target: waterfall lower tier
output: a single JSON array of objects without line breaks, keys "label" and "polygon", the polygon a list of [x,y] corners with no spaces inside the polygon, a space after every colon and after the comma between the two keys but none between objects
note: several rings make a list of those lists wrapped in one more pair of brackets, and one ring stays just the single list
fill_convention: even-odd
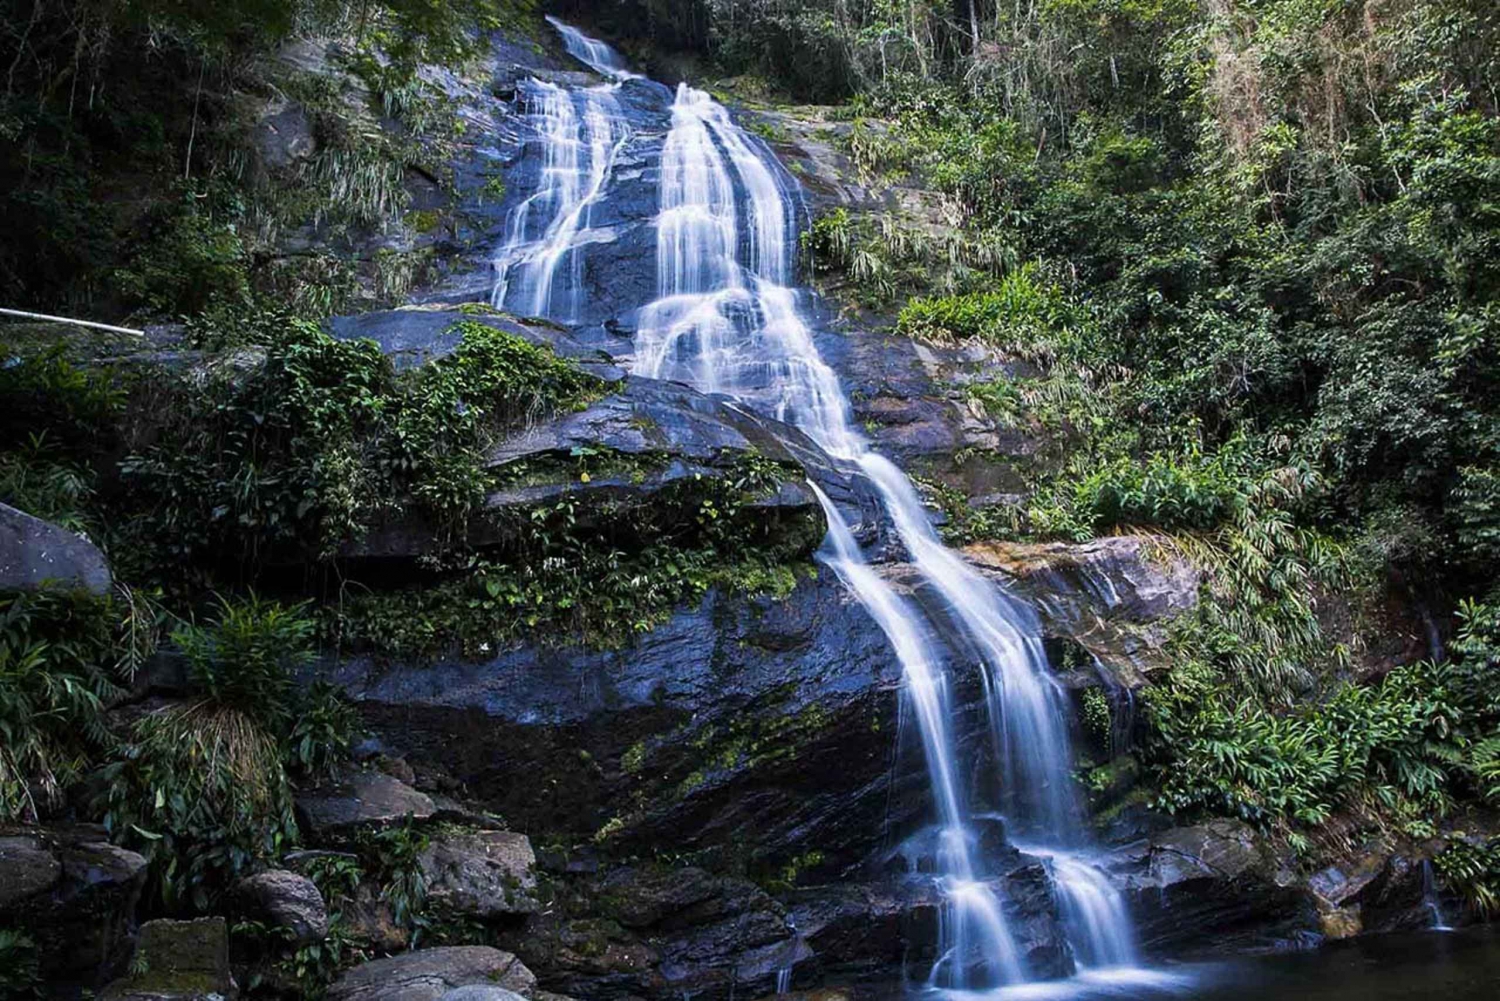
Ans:
[{"label": "waterfall lower tier", "polygon": [[[838,508],[813,484],[829,529],[821,556],[886,637],[903,670],[903,697],[919,730],[937,819],[931,878],[941,898],[938,951],[927,982],[934,988],[976,990],[1027,982],[1031,975],[1013,934],[990,860],[976,849],[980,824],[968,800],[976,769],[958,759],[953,686],[961,671],[973,670],[982,683],[998,777],[975,797],[1001,807],[1005,828],[1040,846],[1028,852],[1046,863],[1071,952],[1081,969],[1128,967],[1136,961],[1129,923],[1109,880],[1077,851],[1085,840],[1070,772],[1072,759],[1065,701],[1047,666],[1036,616],[942,544],[911,481],[857,432],[837,376],[821,357],[792,285],[798,225],[796,184],[767,148],[735,123],[726,109],[704,92],[679,85],[661,151],[659,209],[655,223],[656,299],[641,306],[636,326],[633,371],[638,375],[687,383],[704,392],[729,394],[748,407],[798,427],[853,474],[869,481],[932,601],[919,604],[896,591],[866,559]],[[625,138],[609,122],[613,88],[595,88],[570,96],[537,81],[535,121],[545,149],[539,189],[513,212],[497,266],[496,303],[524,302],[540,315],[564,319],[576,311],[577,271],[585,247],[589,207],[608,195],[615,153]],[[616,52],[554,20],[571,54],[623,86],[637,86]],[[933,633],[938,624],[961,637],[959,657],[940,657]],[[570,274],[563,295],[554,287],[562,273]]]}]

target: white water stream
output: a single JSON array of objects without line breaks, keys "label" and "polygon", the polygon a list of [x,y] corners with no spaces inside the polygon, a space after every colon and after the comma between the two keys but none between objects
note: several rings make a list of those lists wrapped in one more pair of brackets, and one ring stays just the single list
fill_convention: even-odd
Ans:
[{"label": "white water stream", "polygon": [[[802,429],[829,454],[857,466],[874,486],[910,559],[970,648],[984,689],[1000,779],[993,791],[1009,831],[1030,841],[1029,852],[1047,860],[1056,887],[1063,923],[1081,970],[1134,966],[1135,952],[1123,904],[1105,876],[1082,855],[1080,817],[1069,773],[1072,759],[1063,695],[1048,670],[1036,617],[1029,607],[1006,594],[942,544],[911,481],[856,430],[836,374],[820,357],[792,285],[797,232],[794,183],[767,148],[749,136],[709,94],[679,85],[660,163],[660,210],[656,222],[657,299],[641,311],[633,369],[637,375],[682,381],[706,392],[730,394],[753,408]],[[870,567],[839,510],[814,486],[829,523],[823,559],[881,627],[902,665],[906,691],[920,730],[938,818],[936,862],[943,899],[941,955],[929,979],[934,988],[973,990],[1025,983],[1031,978],[1007,921],[994,874],[985,872],[955,750],[950,666],[936,655],[927,614]],[[545,145],[542,185],[515,210],[497,259],[496,303],[558,319],[575,315],[588,207],[603,197],[625,129],[610,120],[614,84],[569,95],[537,80],[539,133]],[[553,20],[571,54],[616,82],[632,78],[619,56],[604,44]],[[560,301],[553,285],[565,259],[573,274]]]}]

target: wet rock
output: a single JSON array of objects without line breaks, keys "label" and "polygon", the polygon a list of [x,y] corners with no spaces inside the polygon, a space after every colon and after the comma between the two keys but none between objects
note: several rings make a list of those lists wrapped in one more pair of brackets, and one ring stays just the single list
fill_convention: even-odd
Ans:
[{"label": "wet rock", "polygon": [[229,965],[227,925],[223,917],[208,917],[188,921],[156,920],[141,925],[130,975],[109,985],[100,995],[102,1001],[155,1001],[214,1001],[232,996],[235,988]]},{"label": "wet rock", "polygon": [[[965,547],[963,554],[972,563],[1034,602],[1049,635],[1068,637],[1085,648],[1125,686],[1135,688],[1146,683],[1146,674],[1166,668],[1164,648],[1168,623],[1196,607],[1201,575],[1187,560],[1146,536],[1107,537],[1080,544],[1056,543],[981,543]],[[1096,680],[1088,670],[1070,681],[1089,685]]]},{"label": "wet rock", "polygon": [[521,338],[535,345],[548,347],[560,357],[571,360],[585,371],[607,382],[619,382],[625,375],[607,355],[574,339],[560,328],[543,322],[524,323],[508,315],[485,312],[464,312],[440,306],[419,306],[334,317],[328,322],[332,335],[343,340],[367,338],[375,341],[399,368],[412,368],[447,356],[457,349],[463,337],[455,327],[461,323],[477,323]]},{"label": "wet rock", "polygon": [[1363,932],[1384,932],[1412,930],[1432,927],[1434,920],[1430,896],[1433,890],[1429,861],[1399,853],[1384,856],[1377,872],[1347,899],[1358,905]]},{"label": "wet rock", "polygon": [[1283,947],[1289,943],[1317,941],[1318,913],[1310,896],[1250,826],[1234,820],[1217,820],[1192,827],[1172,829],[1141,843],[1117,851],[1105,865],[1126,898],[1142,948],[1157,954],[1203,951],[1240,951]]},{"label": "wet rock", "polygon": [[497,987],[516,994],[528,995],[536,985],[535,977],[513,954],[481,945],[425,949],[361,964],[348,972],[328,989],[327,1001],[437,1001],[458,987]]},{"label": "wet rock", "polygon": [[758,994],[775,987],[778,970],[810,961],[813,952],[795,935],[784,908],[759,887],[739,878],[716,876],[699,868],[622,867],[597,882],[584,880],[584,893],[604,914],[586,918],[549,917],[529,925],[516,946],[529,963],[547,971],[547,983],[566,993],[592,999],[639,997],[674,999],[686,992],[696,997],[715,999]]},{"label": "wet rock", "polygon": [[296,798],[298,817],[305,831],[316,838],[347,832],[356,828],[388,825],[409,818],[424,819],[433,815],[435,806],[431,797],[412,788],[394,777],[373,770],[356,770],[347,774],[338,782],[314,787]]},{"label": "wet rock", "polygon": [[1048,979],[1070,976],[1075,970],[1074,957],[1061,922],[1053,881],[1045,865],[1039,861],[1022,856],[1025,862],[1006,875],[1001,892],[1008,925],[1027,968],[1033,976]]},{"label": "wet rock", "polygon": [[[479,662],[448,660],[424,665],[378,664],[360,657],[322,665],[321,675],[345,688],[384,742],[404,749],[419,771],[430,762],[464,783],[472,796],[522,829],[570,833],[585,841],[603,830],[613,848],[630,849],[671,842],[682,851],[730,851],[768,865],[783,864],[817,844],[829,875],[861,864],[879,849],[885,825],[917,827],[930,808],[919,760],[893,778],[891,760],[898,710],[899,668],[883,635],[831,574],[803,580],[786,600],[714,593],[619,650],[523,646]],[[552,780],[539,790],[538,774]]]},{"label": "wet rock", "polygon": [[119,973],[128,957],[136,904],[145,881],[147,862],[142,856],[106,843],[103,828],[84,827],[0,829],[0,910],[9,922],[25,929],[38,946],[44,980],[60,989],[94,989]]},{"label": "wet rock", "polygon": [[0,591],[34,591],[50,586],[66,589],[81,589],[97,595],[107,594],[111,583],[111,575],[103,554],[90,542],[77,534],[4,504],[0,504]]},{"label": "wet rock", "polygon": [[300,945],[322,940],[328,934],[328,916],[323,898],[315,884],[305,877],[285,870],[268,870],[241,880],[236,886],[236,893],[249,913],[289,932],[292,942]]},{"label": "wet rock", "polygon": [[537,910],[535,860],[530,841],[524,835],[506,831],[457,831],[433,835],[427,848],[419,855],[418,862],[426,882],[429,903],[446,914],[487,919],[532,913]]}]

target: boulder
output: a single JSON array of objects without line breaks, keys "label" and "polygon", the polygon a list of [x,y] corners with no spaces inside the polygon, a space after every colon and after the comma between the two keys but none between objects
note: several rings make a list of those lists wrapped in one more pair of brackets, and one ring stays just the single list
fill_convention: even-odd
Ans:
[{"label": "boulder", "polygon": [[44,980],[60,989],[93,989],[118,974],[129,954],[135,908],[146,878],[147,861],[142,856],[109,844],[102,828],[25,828],[0,829],[0,911],[8,922],[25,929],[38,946]]},{"label": "boulder", "polygon": [[560,898],[566,901],[590,900],[603,916],[576,917],[550,909],[516,935],[516,946],[528,963],[546,971],[548,984],[573,996],[602,1000],[631,997],[674,999],[685,994],[712,999],[758,994],[775,988],[778,971],[810,961],[813,953],[796,935],[785,910],[762,889],[745,880],[714,875],[696,867],[627,866],[598,879],[573,884]]},{"label": "boulder", "polygon": [[1106,870],[1121,888],[1132,915],[1141,948],[1156,955],[1272,949],[1318,941],[1319,918],[1312,897],[1251,826],[1236,820],[1214,820],[1197,826],[1171,829],[1140,843],[1117,850],[1106,862]]},{"label": "boulder", "polygon": [[335,317],[328,322],[332,336],[345,340],[373,339],[400,369],[411,368],[448,356],[457,349],[463,338],[455,325],[462,323],[478,323],[551,349],[560,357],[571,360],[585,371],[607,382],[619,382],[625,374],[606,354],[577,340],[559,328],[543,321],[523,322],[511,316],[488,311],[466,312],[442,305],[414,306]]},{"label": "boulder", "polygon": [[356,828],[386,826],[408,818],[423,819],[432,816],[436,808],[431,797],[382,772],[362,769],[349,772],[336,782],[315,787],[297,796],[296,803],[300,823],[313,837],[346,834]]},{"label": "boulder", "polygon": [[284,870],[268,870],[243,879],[236,886],[236,892],[247,912],[289,932],[293,943],[300,945],[322,940],[328,934],[328,917],[324,900],[316,885],[309,878]]},{"label": "boulder", "polygon": [[429,904],[450,915],[488,919],[532,913],[537,910],[535,860],[529,838],[515,832],[483,830],[479,831],[452,831],[435,834],[417,860],[426,881]]},{"label": "boulder", "polygon": [[[1164,649],[1168,623],[1196,607],[1201,578],[1197,568],[1162,542],[1145,536],[1116,536],[1078,544],[985,542],[964,547],[963,556],[990,576],[1028,598],[1035,605],[1048,635],[1065,637],[1081,645],[1122,684],[1135,689],[1146,683],[1146,674],[1165,669]],[[1065,680],[1081,686],[1096,681],[1089,671]]]},{"label": "boulder", "polygon": [[[438,1001],[456,988],[469,987],[500,988],[511,993],[527,995],[535,988],[536,980],[530,971],[511,953],[484,946],[459,946],[426,949],[364,963],[352,969],[330,987],[326,996],[329,1001]],[[486,996],[485,1001],[510,1001]]]},{"label": "boulder", "polygon": [[81,536],[0,502],[0,591],[35,591],[48,586],[84,590],[96,595],[106,595],[111,585],[110,571],[101,550]]},{"label": "boulder", "polygon": [[218,1001],[233,995],[235,988],[229,965],[227,925],[223,917],[207,917],[186,921],[161,919],[145,923],[140,929],[131,974],[110,984],[100,995],[101,1001]]}]

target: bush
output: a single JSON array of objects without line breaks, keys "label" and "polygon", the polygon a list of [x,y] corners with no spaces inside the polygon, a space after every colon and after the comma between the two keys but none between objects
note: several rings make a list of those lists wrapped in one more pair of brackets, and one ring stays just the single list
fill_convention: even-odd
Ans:
[{"label": "bush", "polygon": [[113,745],[102,716],[106,705],[121,694],[121,687],[154,645],[154,611],[125,592],[110,598],[52,592],[0,595],[0,820],[35,820],[41,812],[55,805],[96,759]]},{"label": "bush", "polygon": [[1056,340],[1061,331],[1078,321],[1077,313],[1058,288],[1046,286],[1033,265],[1011,272],[987,291],[958,295],[913,298],[899,313],[897,331],[911,337],[941,340],[978,338],[1011,351],[1025,351]]},{"label": "bush", "polygon": [[493,479],[485,468],[485,448],[502,428],[578,402],[597,392],[601,383],[546,348],[474,320],[457,325],[462,341],[453,353],[421,368],[397,375],[373,341],[337,341],[306,321],[288,319],[261,327],[268,339],[263,362],[251,358],[249,371],[223,371],[203,390],[181,386],[180,409],[155,446],[124,461],[121,471],[149,525],[148,539],[168,539],[165,559],[181,557],[252,571],[272,557],[287,560],[331,558],[345,542],[358,538],[372,520],[409,505],[426,515],[455,542]]},{"label": "bush", "polygon": [[151,713],[139,721],[116,759],[102,769],[103,790],[98,804],[113,835],[149,856],[154,890],[160,905],[169,912],[208,909],[222,890],[257,861],[274,857],[295,842],[297,831],[293,817],[288,770],[328,773],[346,755],[354,729],[354,712],[324,685],[300,694],[293,686],[293,672],[311,661],[313,628],[303,606],[286,607],[252,596],[239,602],[220,598],[215,616],[207,625],[185,625],[172,635],[188,659],[195,701]]},{"label": "bush", "polygon": [[1487,748],[1500,741],[1500,698],[1495,695],[1499,660],[1488,629],[1500,617],[1492,607],[1468,604],[1464,628],[1454,648],[1463,659],[1445,664],[1420,663],[1398,668],[1374,685],[1343,685],[1327,700],[1278,715],[1250,697],[1236,697],[1216,669],[1197,661],[1176,667],[1168,684],[1149,690],[1147,701],[1153,732],[1150,745],[1159,783],[1158,806],[1173,813],[1227,814],[1293,834],[1324,823],[1340,810],[1367,818],[1388,816],[1429,837],[1434,825],[1460,798],[1496,796]]}]

